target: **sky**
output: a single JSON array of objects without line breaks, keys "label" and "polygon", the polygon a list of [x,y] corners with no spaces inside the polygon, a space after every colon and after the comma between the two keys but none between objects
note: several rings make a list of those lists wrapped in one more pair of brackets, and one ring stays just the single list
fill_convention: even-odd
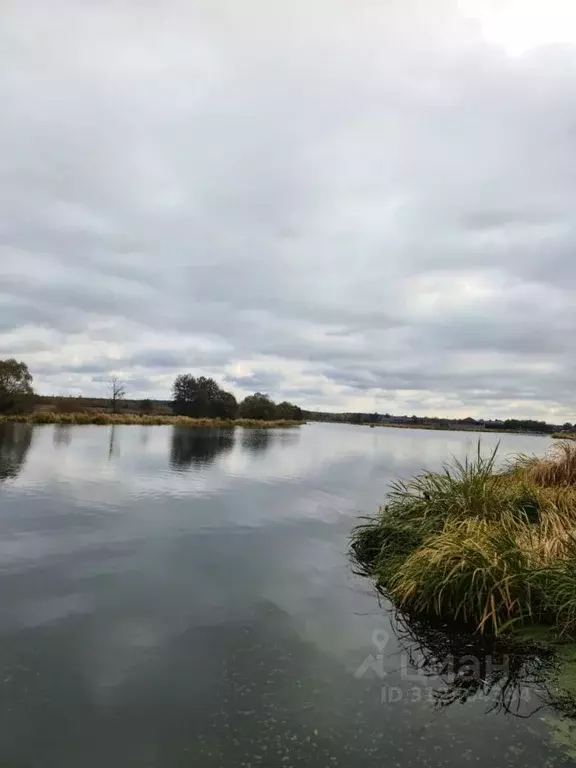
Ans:
[{"label": "sky", "polygon": [[568,0],[212,0],[3,0],[0,12],[0,356],[25,360],[40,394],[106,395],[111,375],[123,380],[130,398],[168,398],[176,373],[211,375],[240,398],[255,390],[314,409],[459,416],[534,417],[559,422],[576,420],[576,7]]}]

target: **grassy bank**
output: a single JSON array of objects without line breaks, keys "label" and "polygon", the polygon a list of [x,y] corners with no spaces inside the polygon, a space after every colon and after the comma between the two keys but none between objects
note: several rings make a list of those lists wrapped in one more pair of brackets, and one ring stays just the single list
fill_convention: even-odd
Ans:
[{"label": "grassy bank", "polygon": [[303,422],[282,420],[268,421],[248,419],[225,420],[219,419],[195,419],[182,416],[154,415],[145,415],[97,412],[62,413],[38,411],[26,414],[0,416],[0,423],[7,422],[17,422],[33,424],[109,425],[174,425],[194,427],[230,427],[269,428],[292,427],[300,426]]},{"label": "grassy bank", "polygon": [[[459,637],[463,648],[484,647],[518,655],[520,668],[551,658],[545,677],[537,685],[550,705],[574,722],[576,715],[576,442],[565,441],[556,444],[544,458],[520,456],[498,470],[495,453],[485,458],[478,454],[462,463],[454,460],[437,473],[425,472],[409,480],[394,482],[386,502],[377,515],[353,529],[352,553],[361,573],[370,577],[395,608],[400,622],[424,645],[433,659],[442,658],[434,643],[450,648]],[[486,688],[488,676],[478,676],[478,684]],[[576,722],[572,729],[576,755]]]},{"label": "grassy bank", "polygon": [[396,482],[378,515],[353,531],[352,546],[358,563],[397,607],[407,614],[465,625],[475,632],[498,634],[513,632],[532,625],[545,625],[557,639],[576,639],[576,443],[562,441],[544,458],[519,457],[498,472],[495,454],[485,458],[478,453],[473,459],[446,465],[441,473],[426,472],[410,480]]}]

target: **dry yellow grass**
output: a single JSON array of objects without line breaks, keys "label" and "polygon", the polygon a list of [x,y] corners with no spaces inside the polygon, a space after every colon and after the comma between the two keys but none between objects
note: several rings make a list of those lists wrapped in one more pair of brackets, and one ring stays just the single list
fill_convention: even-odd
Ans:
[{"label": "dry yellow grass", "polygon": [[530,555],[533,563],[542,566],[550,564],[554,560],[561,559],[572,555],[576,541],[576,489],[567,487],[534,488],[534,496],[538,503],[539,511],[539,520],[538,525],[524,525],[517,532],[517,542],[519,547]]},{"label": "dry yellow grass", "polygon": [[74,413],[66,413],[37,411],[32,413],[0,416],[0,422],[20,422],[34,424],[108,425],[176,425],[194,427],[228,427],[271,428],[290,427],[301,426],[303,422],[282,420],[270,421],[247,419],[228,420],[203,418],[195,419],[183,416],[147,415],[84,412]]},{"label": "dry yellow grass", "polygon": [[562,486],[567,487],[576,486],[576,442],[569,440],[564,440],[552,447],[544,457],[528,457],[524,456],[518,457],[515,468],[523,474],[529,482],[539,486]]}]

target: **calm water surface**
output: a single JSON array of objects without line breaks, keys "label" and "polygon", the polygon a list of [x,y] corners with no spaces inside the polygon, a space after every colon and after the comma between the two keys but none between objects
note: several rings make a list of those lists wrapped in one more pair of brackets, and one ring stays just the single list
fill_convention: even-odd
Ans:
[{"label": "calm water surface", "polygon": [[[358,514],[373,512],[382,500],[390,480],[425,467],[436,468],[450,453],[461,456],[475,445],[477,435],[313,424],[294,431],[198,431],[175,427],[123,427],[0,426],[0,766],[36,768],[291,766],[516,766],[539,767],[571,764],[555,746],[543,711],[525,720],[502,712],[486,715],[487,701],[477,700],[440,709],[433,707],[430,681],[422,680],[408,664],[390,617],[365,580],[353,574],[347,555],[347,538]],[[543,452],[550,442],[544,437],[500,436],[504,452]],[[485,438],[486,449],[499,438]]]}]

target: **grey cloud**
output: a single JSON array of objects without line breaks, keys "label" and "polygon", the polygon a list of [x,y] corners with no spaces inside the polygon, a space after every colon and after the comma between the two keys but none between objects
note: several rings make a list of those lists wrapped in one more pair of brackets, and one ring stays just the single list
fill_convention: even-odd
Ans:
[{"label": "grey cloud", "polygon": [[228,355],[220,350],[209,351],[202,351],[191,349],[174,352],[150,349],[132,356],[121,364],[125,368],[138,367],[161,370],[167,369],[184,372],[189,368],[203,367],[220,369],[228,359]]},{"label": "grey cloud", "polygon": [[260,0],[243,3],[167,0],[163,5],[120,1],[102,5],[76,0],[21,0],[1,10],[0,95],[3,105],[0,168],[0,350],[27,359],[40,390],[99,393],[108,374],[118,372],[145,396],[168,397],[171,377],[180,370],[214,375],[240,392],[255,388],[331,409],[373,408],[375,399],[389,404],[386,410],[417,408],[481,414],[483,407],[570,414],[573,343],[576,321],[574,98],[573,47],[529,51],[517,59],[482,38],[481,29],[450,0],[426,4],[413,0],[295,3],[274,9]]},{"label": "grey cloud", "polygon": [[[63,318],[63,313],[56,307],[43,307],[33,306],[31,302],[23,302],[16,300],[14,296],[8,296],[0,290],[0,333],[6,333],[25,326],[32,325],[42,328],[61,329],[74,332],[74,326],[70,316]],[[20,342],[15,338],[5,340],[2,344],[2,348],[19,346]],[[79,330],[82,325],[76,326]]]},{"label": "grey cloud", "polygon": [[241,376],[225,375],[225,382],[241,389],[253,392],[259,392],[271,394],[276,394],[278,390],[282,387],[283,377],[279,373],[271,372],[261,372],[263,373],[253,374],[246,376]]}]

